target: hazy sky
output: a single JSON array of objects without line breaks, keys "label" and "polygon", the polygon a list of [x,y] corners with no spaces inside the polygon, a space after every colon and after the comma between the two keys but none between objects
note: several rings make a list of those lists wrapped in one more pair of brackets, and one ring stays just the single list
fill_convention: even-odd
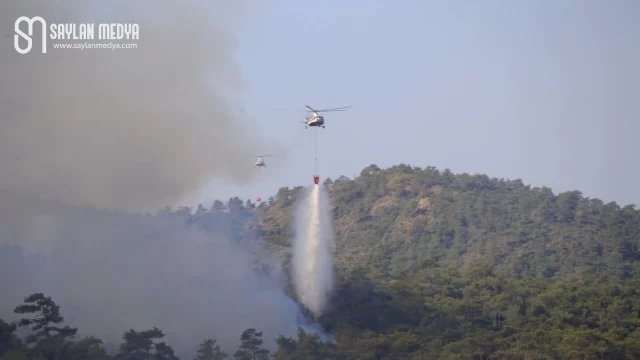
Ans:
[{"label": "hazy sky", "polygon": [[319,162],[321,178],[356,175],[371,162],[383,167],[401,163],[450,169],[455,172],[485,173],[492,177],[521,178],[526,184],[549,186],[556,192],[578,189],[586,196],[627,204],[640,204],[640,151],[638,145],[640,127],[640,2],[632,0],[490,1],[370,1],[366,0],[307,2],[280,0],[252,15],[249,25],[238,31],[239,50],[237,54],[248,91],[237,95],[237,101],[267,134],[288,143],[296,154],[261,171],[264,175],[261,184],[243,188],[212,186],[207,195],[271,196],[280,186],[308,185],[313,177],[314,130],[306,130],[300,121],[306,113],[272,111],[272,107],[303,108],[306,103],[319,108],[354,105],[350,112],[326,114],[327,128],[319,130]]},{"label": "hazy sky", "polygon": [[[243,87],[229,96],[241,120],[273,140],[269,145],[284,144],[291,151],[280,158],[267,158],[268,168],[253,168],[254,159],[245,150],[260,146],[248,131],[245,144],[229,148],[227,154],[211,153],[211,166],[225,157],[239,167],[246,156],[246,166],[262,175],[257,182],[242,186],[212,184],[186,202],[210,204],[214,198],[271,196],[282,186],[310,185],[314,171],[314,134],[318,133],[320,177],[357,176],[364,167],[372,163],[384,167],[402,163],[423,167],[430,165],[456,172],[485,173],[492,177],[519,178],[529,185],[548,185],[556,192],[579,189],[584,195],[622,204],[640,204],[640,151],[637,143],[640,127],[640,4],[637,0],[453,1],[404,0],[400,1],[338,0],[316,1],[272,0],[267,4],[249,1],[245,21],[237,21],[237,14],[211,14],[209,23],[234,18],[228,30],[235,36],[235,43],[225,44],[238,63]],[[326,114],[327,129],[303,129],[304,112],[280,112],[271,108],[304,108],[305,103],[320,108],[354,105],[349,112]],[[120,21],[104,7],[91,10],[86,21]],[[210,121],[210,142],[238,142],[223,135],[223,125]],[[144,46],[145,29],[141,29],[140,46]],[[167,50],[175,40],[167,40]]]}]

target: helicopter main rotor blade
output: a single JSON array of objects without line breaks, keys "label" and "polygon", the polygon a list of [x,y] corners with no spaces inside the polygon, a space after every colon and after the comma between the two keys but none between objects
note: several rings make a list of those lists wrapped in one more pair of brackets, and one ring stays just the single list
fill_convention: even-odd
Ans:
[{"label": "helicopter main rotor blade", "polygon": [[278,156],[275,154],[268,154],[266,155],[258,155],[257,157],[261,158],[263,157]]},{"label": "helicopter main rotor blade", "polygon": [[276,108],[272,108],[272,110],[282,111],[286,111],[303,112],[308,112],[308,110],[294,109],[288,109]]},{"label": "helicopter main rotor blade", "polygon": [[304,105],[310,110],[292,109],[276,108],[272,108],[272,110],[283,111],[305,112],[309,112],[309,111],[317,113],[322,112],[345,111],[347,111],[348,108],[352,108],[354,106],[347,106],[335,108],[330,108],[326,109],[316,110],[309,106],[310,105]]},{"label": "helicopter main rotor blade", "polygon": [[353,107],[354,106],[344,106],[342,107],[333,108],[318,110],[315,111],[318,112],[322,112],[339,111],[347,111],[346,109]]}]

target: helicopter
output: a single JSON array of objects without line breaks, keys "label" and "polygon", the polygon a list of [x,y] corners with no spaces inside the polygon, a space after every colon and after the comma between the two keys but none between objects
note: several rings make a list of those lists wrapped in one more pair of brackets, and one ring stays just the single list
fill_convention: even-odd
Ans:
[{"label": "helicopter", "polygon": [[272,154],[268,154],[270,155],[258,155],[257,158],[256,162],[254,165],[254,167],[265,167],[267,166],[263,159],[264,157],[275,156]]},{"label": "helicopter", "polygon": [[324,116],[323,116],[318,113],[322,112],[345,111],[349,108],[353,106],[347,106],[336,108],[324,109],[320,110],[316,110],[312,108],[308,105],[305,106],[312,111],[311,115],[305,118],[304,121],[306,130],[309,127],[313,127],[313,126],[325,128]]},{"label": "helicopter", "polygon": [[312,127],[320,127],[325,128],[325,123],[324,116],[320,115],[319,113],[323,112],[344,111],[348,108],[354,107],[352,106],[347,106],[335,108],[316,110],[308,105],[304,105],[310,110],[299,110],[277,109],[273,110],[290,111],[303,111],[311,114],[305,118],[303,122],[305,125],[305,129]]}]

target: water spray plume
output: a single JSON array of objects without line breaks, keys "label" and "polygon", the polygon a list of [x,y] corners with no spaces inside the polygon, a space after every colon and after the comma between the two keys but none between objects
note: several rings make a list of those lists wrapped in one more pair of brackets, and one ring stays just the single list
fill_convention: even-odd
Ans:
[{"label": "water spray plume", "polygon": [[293,247],[293,274],[295,287],[300,301],[305,306],[318,317],[324,310],[333,285],[333,270],[330,250],[333,234],[333,228],[329,211],[329,203],[327,195],[323,188],[318,185],[314,185],[311,190],[304,197],[299,205],[295,225],[295,237]]}]

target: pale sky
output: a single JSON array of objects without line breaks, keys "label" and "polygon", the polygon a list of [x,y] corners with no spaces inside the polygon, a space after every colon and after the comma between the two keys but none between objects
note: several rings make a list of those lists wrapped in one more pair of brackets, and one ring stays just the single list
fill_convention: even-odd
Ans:
[{"label": "pale sky", "polygon": [[313,129],[306,130],[300,121],[305,113],[272,111],[274,107],[287,108],[356,106],[348,112],[326,114],[327,128],[319,130],[319,171],[322,178],[357,175],[366,166],[373,163],[381,167],[402,163],[423,167],[430,165],[455,172],[486,173],[491,177],[518,178],[533,186],[549,185],[555,193],[577,189],[587,196],[625,204],[640,204],[640,165],[638,139],[640,132],[640,2],[632,0],[488,1],[373,1],[367,0],[307,2],[280,0],[250,16],[251,22],[238,33],[239,50],[237,54],[248,90],[238,96],[238,101],[266,134],[289,144],[296,155],[261,171],[264,175],[259,184],[244,187],[212,186],[204,192],[207,203],[215,195],[224,199],[237,194],[244,198],[273,195],[280,186],[311,185],[313,172]]},{"label": "pale sky", "polygon": [[[640,134],[640,2],[634,0],[450,1],[403,0],[399,1],[338,0],[316,1],[274,0],[248,11],[245,21],[233,28],[238,48],[235,57],[239,63],[245,87],[230,98],[236,108],[242,108],[264,135],[286,145],[294,155],[268,160],[258,182],[244,186],[211,184],[188,202],[209,204],[216,198],[225,200],[232,196],[269,198],[282,186],[311,185],[314,172],[314,131],[319,135],[319,173],[321,178],[358,175],[369,163],[384,167],[402,163],[423,167],[431,165],[458,173],[482,173],[499,178],[522,179],[525,184],[551,187],[555,193],[571,190],[581,190],[585,196],[626,204],[640,204],[640,152],[637,139]],[[320,108],[354,105],[349,112],[326,114],[326,129],[303,129],[304,112],[279,112],[271,108],[304,109],[305,104]],[[247,159],[247,166],[252,167],[254,159]]]}]

